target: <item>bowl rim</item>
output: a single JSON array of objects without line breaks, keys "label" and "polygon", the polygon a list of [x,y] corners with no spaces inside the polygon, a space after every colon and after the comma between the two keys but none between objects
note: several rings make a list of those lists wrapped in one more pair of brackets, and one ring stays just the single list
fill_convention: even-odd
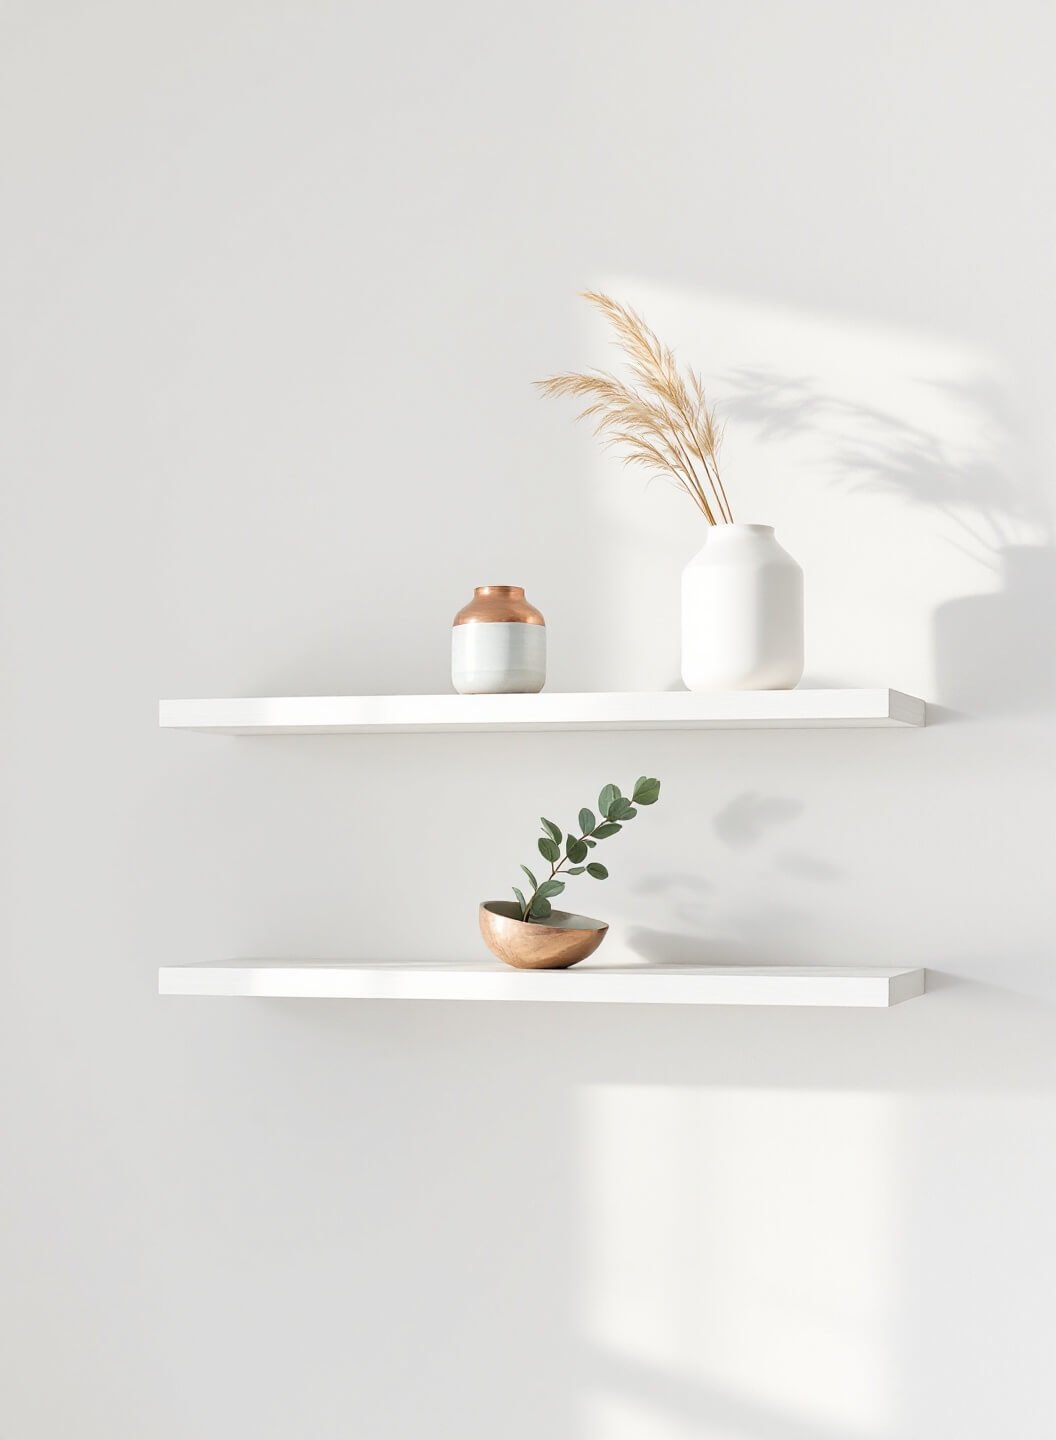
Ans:
[{"label": "bowl rim", "polygon": [[518,914],[509,914],[495,908],[499,906],[520,910],[516,902],[499,899],[479,902],[480,911],[485,912],[497,919],[501,919],[526,928],[530,927],[535,932],[549,932],[555,935],[569,936],[579,934],[583,935],[603,933],[609,929],[608,923],[576,912],[568,912],[561,910],[553,910],[551,915],[587,922],[582,925],[548,925],[533,921],[523,921]]}]

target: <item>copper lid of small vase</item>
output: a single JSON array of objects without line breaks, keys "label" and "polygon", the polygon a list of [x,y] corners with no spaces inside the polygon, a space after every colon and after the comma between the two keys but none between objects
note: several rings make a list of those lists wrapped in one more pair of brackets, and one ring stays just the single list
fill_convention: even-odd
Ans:
[{"label": "copper lid of small vase", "polygon": [[488,585],[475,588],[473,599],[458,612],[453,622],[454,626],[475,623],[520,623],[545,626],[543,615],[526,600],[523,587],[502,585]]}]

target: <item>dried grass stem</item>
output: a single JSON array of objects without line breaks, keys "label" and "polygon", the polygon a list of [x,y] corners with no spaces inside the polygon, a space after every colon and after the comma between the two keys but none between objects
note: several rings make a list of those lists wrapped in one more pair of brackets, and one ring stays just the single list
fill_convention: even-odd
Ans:
[{"label": "dried grass stem", "polygon": [[624,464],[644,467],[676,484],[699,508],[709,524],[733,523],[733,514],[719,471],[718,457],[722,435],[706,402],[703,386],[695,371],[688,370],[688,385],[679,370],[673,352],[663,344],[637,313],[603,294],[591,291],[582,296],[606,317],[614,331],[639,389],[604,371],[558,374],[535,383],[548,396],[569,396],[590,401],[576,418],[593,418],[595,435],[604,436],[604,443],[621,451]]}]

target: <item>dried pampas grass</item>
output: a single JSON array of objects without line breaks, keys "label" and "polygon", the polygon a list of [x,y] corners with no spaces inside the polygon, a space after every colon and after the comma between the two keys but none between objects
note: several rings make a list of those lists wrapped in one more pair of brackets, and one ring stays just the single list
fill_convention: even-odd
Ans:
[{"label": "dried pampas grass", "polygon": [[707,405],[701,380],[691,368],[682,376],[672,351],[665,346],[637,313],[599,292],[584,292],[583,298],[598,309],[611,324],[638,387],[632,386],[605,372],[559,374],[535,383],[548,396],[571,396],[589,401],[577,418],[593,418],[595,434],[605,437],[605,443],[621,451],[625,465],[641,466],[677,485],[695,503],[710,524],[734,522],[717,461],[723,435]]}]

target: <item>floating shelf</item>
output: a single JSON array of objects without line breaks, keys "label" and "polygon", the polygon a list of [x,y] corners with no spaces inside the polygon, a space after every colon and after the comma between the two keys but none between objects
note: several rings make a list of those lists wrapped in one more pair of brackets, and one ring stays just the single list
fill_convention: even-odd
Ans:
[{"label": "floating shelf", "polygon": [[566,971],[518,971],[495,962],[465,963],[374,963],[237,960],[163,967],[159,971],[159,993],[166,995],[357,999],[751,1005],[880,1008],[893,1006],[925,992],[925,970],[909,968],[692,967],[681,965],[598,966],[586,963]]},{"label": "floating shelf", "polygon": [[413,733],[499,731],[621,730],[867,727],[917,727],[925,725],[925,702],[896,690],[881,688],[726,692],[705,694],[685,691],[515,695],[360,696],[161,700],[159,718],[162,727],[232,734]]}]

